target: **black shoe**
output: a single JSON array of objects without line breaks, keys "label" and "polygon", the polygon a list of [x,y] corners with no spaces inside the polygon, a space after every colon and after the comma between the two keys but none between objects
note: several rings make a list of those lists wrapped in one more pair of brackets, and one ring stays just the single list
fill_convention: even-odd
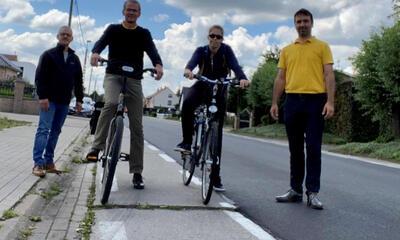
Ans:
[{"label": "black shoe", "polygon": [[307,197],[307,206],[314,209],[321,210],[323,209],[323,205],[322,202],[318,199],[317,194],[319,193],[313,192],[308,192],[306,193]]},{"label": "black shoe", "polygon": [[187,144],[187,143],[182,142],[178,144],[174,149],[176,151],[178,151],[182,153],[189,154],[191,153],[191,144]]},{"label": "black shoe", "polygon": [[213,187],[213,189],[217,192],[225,192],[225,189],[222,183],[220,181],[216,183],[215,183]]},{"label": "black shoe", "polygon": [[144,189],[144,184],[143,180],[142,175],[138,173],[134,173],[132,182],[135,189]]},{"label": "black shoe", "polygon": [[302,194],[295,191],[291,189],[288,192],[282,195],[278,196],[276,196],[276,201],[279,202],[302,202]]},{"label": "black shoe", "polygon": [[89,162],[97,162],[99,160],[98,157],[100,150],[98,149],[92,148],[86,156],[86,160]]}]

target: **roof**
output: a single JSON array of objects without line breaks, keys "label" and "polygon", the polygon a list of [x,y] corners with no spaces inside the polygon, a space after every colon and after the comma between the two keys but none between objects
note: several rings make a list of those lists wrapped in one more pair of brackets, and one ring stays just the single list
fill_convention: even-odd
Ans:
[{"label": "roof", "polygon": [[152,98],[157,95],[161,92],[165,91],[165,90],[169,91],[174,94],[172,90],[170,88],[166,87],[161,87],[163,88],[156,89],[158,90],[154,93],[146,97],[146,99],[148,99]]},{"label": "roof", "polygon": [[5,56],[0,54],[0,66],[5,67],[6,67],[15,71],[16,72],[22,72],[22,70],[16,65],[9,60]]}]

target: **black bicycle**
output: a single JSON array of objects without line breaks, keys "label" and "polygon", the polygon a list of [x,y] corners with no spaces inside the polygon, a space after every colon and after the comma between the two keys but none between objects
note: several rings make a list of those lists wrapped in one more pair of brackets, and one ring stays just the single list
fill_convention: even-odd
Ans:
[{"label": "black bicycle", "polygon": [[215,179],[214,173],[219,166],[220,162],[218,150],[218,131],[219,119],[217,114],[218,110],[217,105],[217,94],[224,94],[224,91],[219,91],[219,88],[224,87],[227,85],[239,85],[239,81],[235,78],[233,79],[223,78],[215,80],[211,80],[203,76],[196,74],[193,78],[206,82],[212,86],[212,96],[210,104],[202,104],[195,109],[194,134],[194,140],[190,153],[181,152],[182,162],[182,176],[184,185],[189,185],[195,171],[195,167],[199,166],[202,173],[201,175],[202,181],[201,188],[203,203],[207,205],[211,197]]},{"label": "black bicycle", "polygon": [[[103,205],[107,203],[109,197],[116,168],[117,163],[120,158],[126,159],[127,155],[121,154],[121,146],[123,134],[124,124],[123,120],[124,116],[125,103],[124,98],[126,91],[127,73],[131,73],[135,70],[129,64],[121,63],[122,74],[123,78],[123,83],[122,88],[119,95],[118,101],[117,110],[114,116],[111,120],[106,141],[106,145],[105,149],[101,158],[103,170],[101,193],[101,202]],[[154,68],[147,68],[142,71],[144,72],[150,72],[153,77],[156,72]],[[102,59],[100,61],[101,65],[108,62],[108,60]]]}]

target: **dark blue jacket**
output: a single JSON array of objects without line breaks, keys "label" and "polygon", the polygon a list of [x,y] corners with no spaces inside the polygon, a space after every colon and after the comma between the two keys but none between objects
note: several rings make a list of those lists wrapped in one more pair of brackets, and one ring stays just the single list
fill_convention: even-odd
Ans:
[{"label": "dark blue jacket", "polygon": [[82,68],[78,57],[72,49],[68,49],[68,56],[66,62],[63,55],[64,46],[58,44],[57,46],[46,51],[41,56],[36,71],[35,82],[39,99],[49,99],[49,101],[61,104],[69,104],[72,97],[72,92],[74,89],[74,93],[78,102],[82,102],[83,96]]},{"label": "dark blue jacket", "polygon": [[239,64],[230,46],[226,44],[222,43],[220,47],[217,52],[211,60],[211,52],[208,45],[200,47],[196,49],[188,63],[187,62],[186,68],[192,70],[198,65],[199,69],[203,68],[202,75],[210,79],[225,78],[228,74],[228,69],[233,70],[237,79],[247,79],[247,78]]}]

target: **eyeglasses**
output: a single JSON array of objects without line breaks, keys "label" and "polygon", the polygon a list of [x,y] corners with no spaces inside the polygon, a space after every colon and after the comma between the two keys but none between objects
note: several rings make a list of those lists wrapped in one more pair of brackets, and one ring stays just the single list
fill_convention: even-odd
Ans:
[{"label": "eyeglasses", "polygon": [[134,9],[129,8],[125,9],[126,12],[131,13],[137,13],[140,11],[138,9]]},{"label": "eyeglasses", "polygon": [[223,36],[215,34],[211,34],[208,36],[212,39],[216,38],[216,39],[220,40],[224,37]]},{"label": "eyeglasses", "polygon": [[59,33],[60,36],[66,36],[68,37],[73,36],[71,34],[67,33]]}]

